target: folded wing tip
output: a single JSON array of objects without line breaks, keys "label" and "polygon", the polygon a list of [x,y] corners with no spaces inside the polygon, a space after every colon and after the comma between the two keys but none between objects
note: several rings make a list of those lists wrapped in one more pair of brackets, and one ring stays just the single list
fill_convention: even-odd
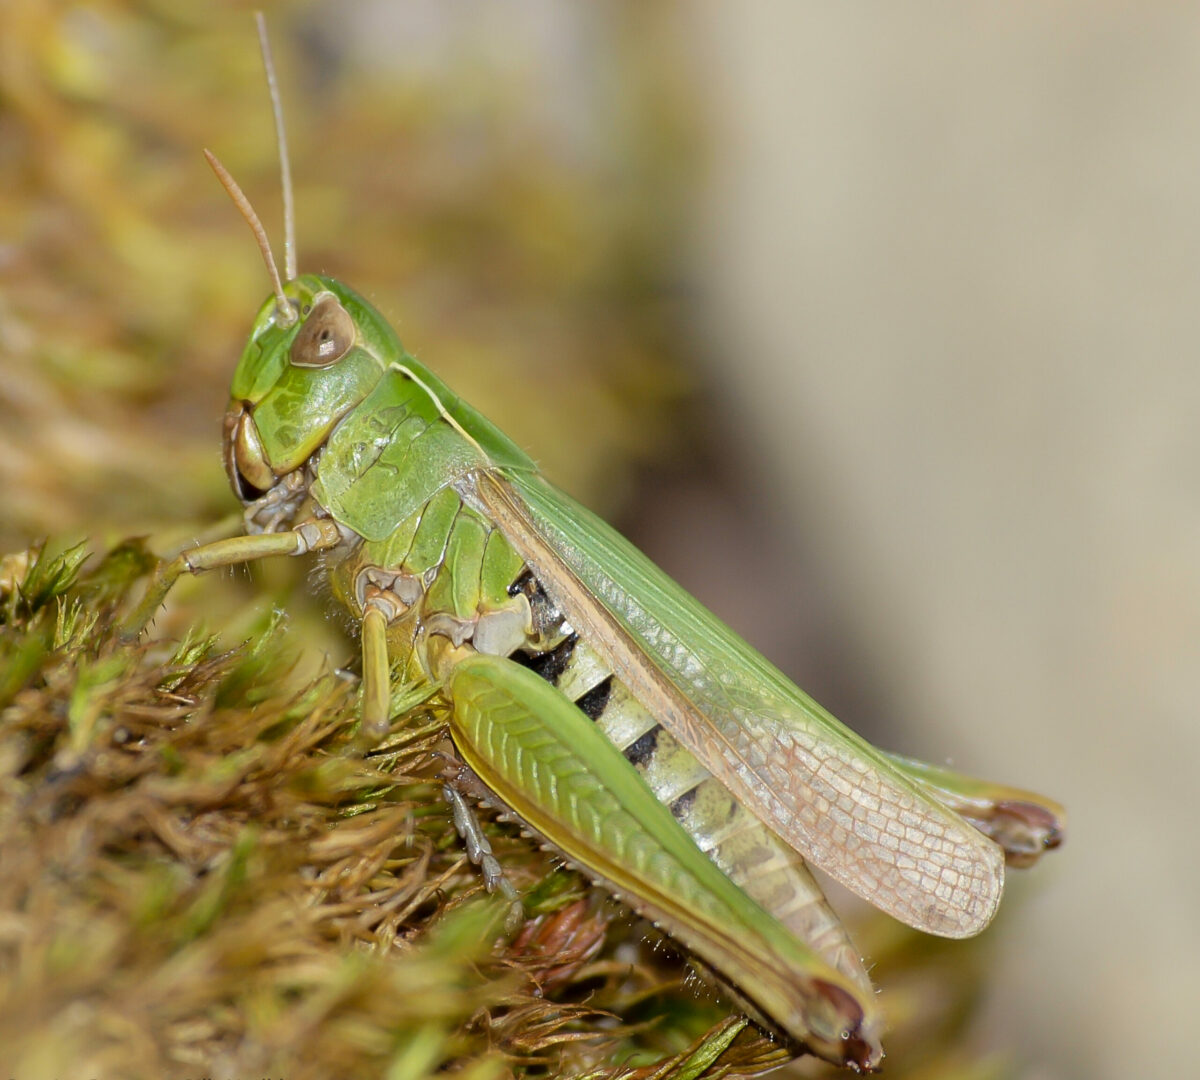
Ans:
[{"label": "folded wing tip", "polygon": [[936,892],[929,894],[928,902],[911,922],[899,913],[895,914],[914,928],[933,935],[953,939],[970,938],[982,932],[993,920],[998,910],[1004,890],[1005,872],[1005,858],[1003,849],[988,840],[986,848],[980,847],[978,865],[979,873],[963,896],[951,904],[938,897]]}]

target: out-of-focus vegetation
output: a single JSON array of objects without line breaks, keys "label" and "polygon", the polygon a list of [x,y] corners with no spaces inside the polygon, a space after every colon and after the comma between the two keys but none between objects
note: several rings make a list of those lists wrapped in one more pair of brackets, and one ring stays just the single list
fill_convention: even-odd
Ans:
[{"label": "out-of-focus vegetation", "polygon": [[[450,37],[437,68],[419,62],[421,43],[397,39],[397,61],[386,70],[354,62],[353,5],[283,4],[268,11],[287,112],[296,180],[300,267],[344,276],[392,317],[410,347],[539,454],[553,474],[576,490],[610,499],[629,463],[660,448],[682,386],[671,361],[673,312],[666,287],[680,220],[674,197],[692,155],[680,91],[672,87],[663,21],[633,4],[609,4],[588,21],[598,40],[580,43],[564,28],[562,45],[586,48],[596,76],[578,75],[582,99],[572,114],[556,116],[541,97],[554,78],[522,86],[484,50],[486,30],[427,13]],[[83,530],[91,535],[212,520],[231,505],[216,453],[228,379],[254,312],[269,289],[249,233],[204,164],[200,148],[211,147],[238,178],[282,248],[275,138],[250,10],[246,5],[77,4],[16,0],[6,6],[0,46],[0,158],[6,194],[0,205],[0,410],[0,488],[3,492],[0,539],[7,548],[39,533]],[[614,55],[621,59],[619,78],[605,66]]]},{"label": "out-of-focus vegetation", "polygon": [[[354,688],[332,670],[354,654],[285,566],[183,582],[147,644],[119,647],[110,628],[152,560],[138,533],[157,551],[198,535],[233,508],[217,452],[228,377],[267,282],[248,233],[198,153],[209,145],[238,178],[281,246],[274,137],[249,8],[239,4],[11,2],[0,44],[0,532],[0,664],[0,1041],[12,1076],[163,1076],[186,1070],[242,1076],[423,1075],[449,1065],[480,1078],[528,1069],[575,1074],[619,1063],[619,1075],[665,1057],[654,1076],[754,1072],[786,1057],[689,979],[676,955],[511,827],[491,824],[498,853],[536,917],[514,942],[503,943],[437,794],[437,711],[414,716],[388,752],[365,762],[348,754]],[[617,506],[636,464],[668,450],[687,387],[676,361],[687,340],[674,287],[687,177],[701,158],[669,5],[612,0],[550,25],[551,44],[574,57],[557,71],[526,74],[493,31],[420,4],[428,36],[397,41],[394,64],[357,63],[354,7],[300,3],[268,9],[294,155],[301,269],[336,273],[375,300],[422,359],[536,453],[552,477],[601,508]],[[878,919],[858,935],[888,993],[894,1075],[985,1077],[993,1070],[958,1048],[976,978],[963,946],[926,942]]]}]

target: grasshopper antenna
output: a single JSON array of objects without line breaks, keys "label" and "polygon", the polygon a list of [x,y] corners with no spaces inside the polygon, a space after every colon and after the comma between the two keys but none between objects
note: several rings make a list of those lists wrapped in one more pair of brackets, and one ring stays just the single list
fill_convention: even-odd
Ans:
[{"label": "grasshopper antenna", "polygon": [[271,250],[265,228],[245,195],[231,175],[211,151],[205,149],[203,153],[210,166],[249,226],[254,234],[268,271],[276,301],[279,325],[287,327],[296,321],[297,315],[287,299]]},{"label": "grasshopper antenna", "polygon": [[257,10],[255,16],[261,52],[271,100],[279,155],[284,215],[285,237],[284,244],[285,280],[290,281],[297,277],[297,264],[293,191],[289,156],[281,100],[263,13]]}]

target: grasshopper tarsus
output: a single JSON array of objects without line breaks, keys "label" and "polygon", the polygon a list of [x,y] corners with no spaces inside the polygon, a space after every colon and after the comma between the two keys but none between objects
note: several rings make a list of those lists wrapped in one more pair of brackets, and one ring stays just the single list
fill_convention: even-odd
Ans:
[{"label": "grasshopper tarsus", "polygon": [[505,921],[505,931],[511,936],[519,930],[525,919],[524,907],[519,892],[506,876],[474,811],[464,797],[450,781],[443,783],[443,797],[451,808],[453,821],[471,862],[479,867],[485,887],[489,893],[498,893],[509,902],[509,908]]}]

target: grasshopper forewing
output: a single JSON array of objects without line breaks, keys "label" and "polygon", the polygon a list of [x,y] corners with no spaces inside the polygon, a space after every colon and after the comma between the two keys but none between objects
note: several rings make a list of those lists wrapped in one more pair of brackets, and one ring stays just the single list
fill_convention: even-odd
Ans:
[{"label": "grasshopper forewing", "polygon": [[929,796],[882,754],[833,718],[602,521],[534,476],[481,476],[477,486],[479,501],[542,580],[573,626],[600,653],[662,725],[764,823],[823,870],[878,907],[919,930],[952,937],[978,933],[993,917],[1004,886],[1004,853],[998,845]]},{"label": "grasshopper forewing", "polygon": [[[757,1020],[830,1061],[862,1070],[879,1064],[881,1019],[864,965],[805,865],[810,861],[881,909],[919,930],[955,938],[975,934],[990,922],[1002,894],[1005,863],[1027,865],[1062,838],[1062,809],[1049,800],[880,752],[837,721],[610,527],[546,482],[523,451],[409,354],[378,310],[334,278],[296,273],[290,219],[286,278],[278,274],[262,226],[235,184],[210,154],[210,162],[255,231],[273,283],[233,377],[225,430],[225,468],[244,509],[246,535],[195,547],[161,567],[125,628],[140,633],[178,576],[273,555],[321,552],[333,595],[360,626],[363,655],[362,730],[366,742],[387,734],[395,679],[405,684],[404,700],[443,699],[452,739],[465,764],[450,779],[494,799],[597,880],[679,941],[726,984]],[[492,888],[501,872],[453,791],[459,826]]]}]

